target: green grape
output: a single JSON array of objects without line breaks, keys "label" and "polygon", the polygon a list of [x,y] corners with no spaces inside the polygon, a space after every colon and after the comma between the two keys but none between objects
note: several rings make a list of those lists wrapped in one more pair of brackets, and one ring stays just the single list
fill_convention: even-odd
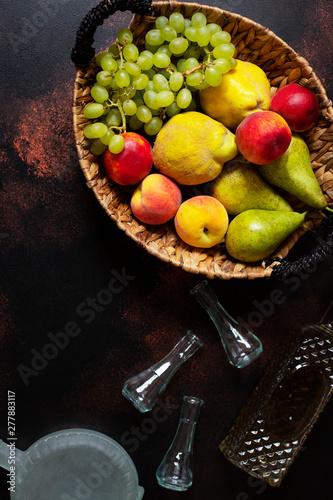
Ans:
[{"label": "green grape", "polygon": [[123,57],[124,57],[126,61],[136,61],[139,55],[139,51],[137,47],[134,44],[130,43],[123,48]]},{"label": "green grape", "polygon": [[135,76],[132,81],[133,87],[134,85],[137,90],[141,90],[145,89],[149,82],[149,78],[147,74],[142,73],[138,76]]},{"label": "green grape", "polygon": [[168,18],[164,16],[160,16],[156,18],[155,24],[157,29],[162,30],[162,28],[168,24]]},{"label": "green grape", "polygon": [[167,68],[169,65],[171,61],[170,62],[170,57],[166,54],[162,52],[156,52],[154,55],[153,59],[153,63],[156,67],[161,69],[163,68]]},{"label": "green grape", "polygon": [[176,101],[175,101],[169,105],[167,109],[167,114],[170,118],[181,112],[181,108],[178,105]]},{"label": "green grape", "polygon": [[116,72],[115,77],[115,81],[117,84],[119,88],[127,87],[130,83],[130,77],[128,73],[124,70],[120,69]]},{"label": "green grape", "polygon": [[189,27],[185,29],[184,34],[187,39],[192,42],[196,42],[197,38],[196,39],[197,33],[196,27],[190,26]]},{"label": "green grape", "polygon": [[121,114],[118,108],[111,108],[107,116],[107,126],[110,127],[114,127],[112,126],[119,127],[122,121]]},{"label": "green grape", "polygon": [[136,76],[141,74],[141,70],[138,64],[131,62],[126,62],[124,65],[124,69],[130,74],[128,75]]},{"label": "green grape", "polygon": [[144,102],[141,98],[137,98],[135,99],[134,100],[134,101],[137,107],[139,107],[139,106],[144,104]]},{"label": "green grape", "polygon": [[133,130],[138,130],[143,126],[143,122],[142,122],[138,119],[136,115],[134,115],[130,117],[129,122],[129,127]]},{"label": "green grape", "polygon": [[98,103],[102,103],[109,98],[109,94],[105,87],[101,86],[102,85],[95,84],[91,89],[91,95],[96,102]]},{"label": "green grape", "polygon": [[125,28],[121,28],[117,33],[117,37],[120,44],[124,45],[133,41],[133,36],[132,32],[129,29]]},{"label": "green grape", "polygon": [[215,23],[209,23],[208,25],[207,23],[207,28],[208,28],[211,34],[211,35],[219,31],[223,31],[222,30],[221,26],[220,26]]},{"label": "green grape", "polygon": [[85,137],[89,139],[93,139],[94,138],[91,131],[91,124],[85,126],[83,132]]},{"label": "green grape", "polygon": [[169,67],[168,69],[161,69],[159,70],[159,74],[163,75],[168,81],[170,77],[170,72],[168,71]]},{"label": "green grape", "polygon": [[235,68],[237,65],[237,60],[233,58],[230,58],[231,69],[235,69]]},{"label": "green grape", "polygon": [[137,110],[137,106],[135,102],[134,101],[129,99],[129,100],[124,101],[123,106],[123,110],[126,115],[131,116],[135,114]]},{"label": "green grape", "polygon": [[182,73],[178,72],[173,72],[175,73],[171,73],[169,81],[170,90],[173,91],[179,91],[183,85],[184,79]]},{"label": "green grape", "polygon": [[153,66],[153,62],[152,59],[145,55],[140,55],[137,60],[137,64],[141,70],[148,70]]},{"label": "green grape", "polygon": [[112,137],[115,135],[113,131],[111,129],[109,130],[108,130],[106,134],[100,139],[102,143],[108,146]]},{"label": "green grape", "polygon": [[182,14],[177,12],[175,12],[171,14],[169,18],[169,24],[175,29],[177,33],[180,33],[184,31],[185,27],[185,20]]},{"label": "green grape", "polygon": [[199,59],[200,55],[200,48],[197,46],[193,45],[187,49],[183,57],[186,59],[193,57],[197,59]]},{"label": "green grape", "polygon": [[101,58],[100,65],[104,71],[106,71],[109,73],[116,70],[118,66],[116,61],[112,55],[113,54],[107,53]]},{"label": "green grape", "polygon": [[210,85],[203,79],[200,84],[195,86],[195,89],[198,90],[202,90],[210,87]]},{"label": "green grape", "polygon": [[154,76],[156,73],[156,71],[155,70],[151,68],[152,69],[144,71],[140,74],[146,74],[148,76],[149,80],[152,80]]},{"label": "green grape", "polygon": [[152,51],[147,50],[143,50],[140,54],[142,56],[146,56],[150,58],[151,60],[153,57],[154,53],[150,52]]},{"label": "green grape", "polygon": [[97,65],[100,66],[101,66],[101,61],[104,56],[108,54],[108,52],[101,52],[103,53],[99,53],[96,57],[95,60]]},{"label": "green grape", "polygon": [[104,111],[103,104],[97,103],[89,103],[84,110],[84,116],[89,119],[94,119],[98,118],[104,114]]},{"label": "green grape", "polygon": [[211,36],[210,43],[213,46],[211,47],[216,47],[221,44],[226,43],[230,43],[231,39],[231,35],[227,32],[223,31],[218,31]]},{"label": "green grape", "polygon": [[160,29],[153,29],[149,31],[146,34],[145,38],[147,43],[152,46],[157,46],[162,45],[164,41],[164,37]]},{"label": "green grape", "polygon": [[156,99],[157,93],[151,90],[149,90],[144,93],[143,98],[145,105],[152,109],[158,109],[158,107],[156,104]]},{"label": "green grape", "polygon": [[184,72],[184,68],[186,61],[186,59],[182,58],[178,60],[177,65],[177,71],[182,73]]},{"label": "green grape", "polygon": [[114,57],[118,57],[119,55],[119,48],[117,44],[113,44],[109,47],[108,52],[110,52]]},{"label": "green grape", "polygon": [[198,60],[195,58],[190,58],[188,59],[187,59],[184,65],[184,71],[188,71],[193,69],[200,65],[199,64]]},{"label": "green grape", "polygon": [[166,107],[170,105],[174,100],[175,96],[174,96],[173,92],[169,91],[162,91],[158,93],[156,97],[156,105],[159,107]]},{"label": "green grape", "polygon": [[135,88],[134,89],[131,85],[126,88],[126,93],[127,97],[131,99],[135,96],[137,92]]},{"label": "green grape", "polygon": [[154,87],[158,93],[159,92],[165,90],[170,90],[169,84],[168,80],[164,76],[160,74],[156,74],[153,78],[153,83]]},{"label": "green grape", "polygon": [[140,119],[138,120],[142,121],[144,123],[149,123],[152,118],[152,113],[150,109],[147,106],[143,105],[142,105],[137,108],[136,116]]},{"label": "green grape", "polygon": [[156,52],[159,45],[163,45],[161,44],[165,42],[163,42],[158,45],[151,45],[146,42],[145,45],[145,51],[151,52],[153,54]]},{"label": "green grape", "polygon": [[98,84],[105,87],[110,85],[112,82],[113,78],[107,71],[103,71],[103,70],[99,72],[96,77],[96,80]]},{"label": "green grape", "polygon": [[149,135],[157,135],[158,133],[161,129],[163,125],[163,120],[156,116],[154,116],[151,120],[150,122],[144,124],[144,128],[145,132]]},{"label": "green grape", "polygon": [[160,116],[161,110],[159,108],[155,109],[151,109],[150,107],[152,114],[153,118],[155,116]]},{"label": "green grape", "polygon": [[224,74],[228,72],[231,68],[231,64],[230,59],[222,58],[218,58],[213,62],[214,68],[218,70],[221,74]]},{"label": "green grape", "polygon": [[176,102],[179,107],[179,108],[184,109],[190,104],[192,99],[192,95],[189,89],[185,88],[182,88],[178,93]]},{"label": "green grape", "polygon": [[107,132],[107,130],[108,130],[106,125],[100,122],[97,122],[90,125],[89,133],[91,137],[88,138],[100,138],[104,136]]},{"label": "green grape", "polygon": [[97,156],[103,154],[107,148],[107,144],[106,146],[99,138],[97,139],[96,139],[92,142],[90,150],[92,154]]},{"label": "green grape", "polygon": [[204,75],[205,77],[206,82],[211,86],[213,87],[217,87],[221,82],[222,80],[222,76],[220,72],[216,69],[212,67],[208,67],[205,71]]},{"label": "green grape", "polygon": [[191,26],[196,27],[200,27],[205,26],[207,22],[207,18],[206,17],[203,13],[199,12],[195,12],[197,13],[194,13],[191,19]]},{"label": "green grape", "polygon": [[192,100],[188,107],[184,109],[186,110],[184,111],[196,111],[197,107],[196,101],[192,98]]},{"label": "green grape", "polygon": [[144,90],[146,91],[150,90],[148,91],[156,91],[154,84],[152,80],[150,80]]},{"label": "green grape", "polygon": [[111,84],[106,87],[109,90],[115,91],[119,88],[118,87],[116,83],[114,78],[112,78],[112,80]]},{"label": "green grape", "polygon": [[162,52],[166,54],[170,57],[172,56],[172,54],[170,50],[168,45],[163,45],[159,47],[158,46],[157,53]]},{"label": "green grape", "polygon": [[191,86],[195,87],[195,86],[200,84],[203,79],[203,72],[198,70],[186,76],[186,83]]},{"label": "green grape", "polygon": [[162,28],[162,34],[165,40],[165,41],[169,42],[176,38],[177,38],[177,33],[175,29],[172,26],[168,25],[167,25]]},{"label": "green grape", "polygon": [[188,41],[187,39],[182,37],[178,37],[170,42],[169,45],[170,51],[175,55],[179,55],[183,53],[187,50],[188,46]]},{"label": "green grape", "polygon": [[196,29],[196,34],[197,42],[200,47],[204,47],[208,45],[210,41],[211,35],[211,34],[209,30],[206,26],[201,26]]},{"label": "green grape", "polygon": [[186,18],[185,19],[185,29],[191,26],[191,20]]},{"label": "green grape", "polygon": [[230,59],[234,54],[235,50],[235,46],[232,44],[224,44],[226,43],[216,46],[213,50],[213,56],[216,58],[221,58]]},{"label": "green grape", "polygon": [[110,143],[109,144],[109,150],[114,154],[118,154],[122,152],[124,148],[125,144],[125,141],[123,136],[121,135],[114,135],[111,139]]}]

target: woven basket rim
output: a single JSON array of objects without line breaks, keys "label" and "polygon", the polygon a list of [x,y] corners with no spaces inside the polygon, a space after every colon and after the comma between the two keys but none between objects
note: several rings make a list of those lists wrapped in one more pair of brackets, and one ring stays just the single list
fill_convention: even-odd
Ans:
[{"label": "woven basket rim", "polygon": [[[270,277],[275,266],[280,264],[276,261],[265,268],[265,262],[252,264],[237,262],[223,251],[219,253],[223,246],[217,246],[210,249],[194,248],[182,242],[171,227],[171,223],[158,227],[151,227],[137,221],[132,214],[128,203],[124,202],[122,197],[126,190],[112,182],[102,171],[99,160],[88,152],[87,142],[83,136],[82,130],[87,120],[82,118],[83,103],[89,99],[89,76],[94,75],[94,66],[92,62],[86,72],[76,68],[73,104],[73,125],[80,165],[88,185],[93,191],[97,200],[110,217],[125,234],[150,253],[161,260],[183,269],[188,272],[205,275],[209,278],[217,277],[221,279]],[[244,16],[215,7],[193,3],[156,1],[152,3],[152,11],[162,13],[166,10],[175,10],[190,9],[210,14],[215,13],[229,20],[247,25],[273,40],[275,46],[281,46],[287,51],[290,58],[298,63],[297,67],[306,71],[307,80],[319,99],[322,112],[322,118],[319,125],[315,126],[312,133],[316,143],[324,136],[330,135],[330,123],[333,123],[333,113],[332,102],[328,99],[325,88],[306,59],[302,57],[271,30]],[[326,142],[319,152],[314,151],[315,163],[319,165],[315,169],[317,178],[321,186],[333,187],[333,169],[325,170],[325,164],[318,163],[318,159],[327,154],[331,154],[333,164],[333,134],[331,140]],[[271,256],[283,259],[298,240],[306,231],[301,227],[290,236]],[[134,15],[129,26],[134,31],[156,18],[150,15]],[[311,210],[311,218],[308,224],[310,229],[318,226],[324,216],[323,212]],[[241,51],[241,59],[249,60]],[[333,200],[333,189],[331,189],[329,199]],[[297,81],[304,84],[304,76]],[[305,136],[306,141],[310,138]]]}]

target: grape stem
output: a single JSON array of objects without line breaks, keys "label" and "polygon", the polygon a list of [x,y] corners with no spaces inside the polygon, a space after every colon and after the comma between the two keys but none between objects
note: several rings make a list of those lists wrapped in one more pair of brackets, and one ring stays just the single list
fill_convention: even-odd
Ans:
[{"label": "grape stem", "polygon": [[118,130],[122,130],[123,133],[127,132],[126,131],[126,117],[122,107],[122,103],[120,99],[118,98],[115,104],[115,106],[119,109],[122,120],[122,125],[121,127],[117,127]]}]

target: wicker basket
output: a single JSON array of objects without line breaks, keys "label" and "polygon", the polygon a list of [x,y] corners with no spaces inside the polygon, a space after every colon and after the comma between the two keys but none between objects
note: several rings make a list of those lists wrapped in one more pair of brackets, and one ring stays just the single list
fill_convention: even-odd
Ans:
[{"label": "wicker basket", "polygon": [[[235,57],[255,63],[265,71],[270,81],[273,91],[289,83],[296,82],[314,91],[318,98],[321,109],[321,116],[317,124],[311,131],[302,134],[310,150],[312,163],[318,181],[329,203],[333,201],[333,114],[332,103],[328,98],[320,81],[306,60],[300,56],[270,30],[244,17],[218,8],[191,3],[165,2],[156,2],[129,0],[125,3],[121,0],[111,2],[104,0],[88,13],[80,25],[77,35],[76,44],[72,52],[72,59],[77,68],[75,81],[73,109],[75,138],[81,167],[87,181],[88,187],[92,189],[97,199],[108,214],[126,234],[149,252],[160,259],[193,273],[200,273],[210,278],[246,278],[250,279],[275,276],[283,277],[300,272],[333,252],[333,216],[326,211],[311,210],[308,215],[307,226],[311,229],[321,225],[325,237],[317,239],[317,246],[312,253],[295,262],[290,262],[285,259],[288,253],[305,231],[303,227],[294,232],[276,251],[269,260],[253,264],[237,262],[228,255],[223,244],[207,249],[194,248],[184,243],[177,235],[172,223],[154,227],[142,224],[131,214],[130,203],[131,190],[115,184],[105,175],[102,162],[89,152],[90,145],[83,135],[83,128],[88,123],[83,114],[84,106],[91,100],[90,88],[93,83],[97,69],[94,59],[93,41],[96,28],[110,15],[114,14],[117,10],[130,10],[135,14],[130,25],[136,42],[143,41],[146,31],[151,28],[157,16],[168,15],[177,10],[190,19],[194,12],[201,11],[207,16],[208,22],[218,23],[231,34],[233,43],[236,47]],[[289,197],[287,201],[298,211],[308,208],[293,197]]]}]

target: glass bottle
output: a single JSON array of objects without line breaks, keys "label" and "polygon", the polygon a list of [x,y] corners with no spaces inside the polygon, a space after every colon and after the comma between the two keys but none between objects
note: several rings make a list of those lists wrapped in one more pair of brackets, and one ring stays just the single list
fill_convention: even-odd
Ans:
[{"label": "glass bottle", "polygon": [[303,448],[305,441],[330,399],[333,391],[333,303],[332,301],[325,314],[319,322],[296,327],[287,334],[252,394],[221,444],[220,448],[226,458],[239,468],[272,486],[279,486],[293,462]]},{"label": "glass bottle", "polygon": [[166,356],[154,365],[128,380],[123,386],[122,393],[140,412],[144,412],[149,411],[153,408],[172,377],[182,364],[194,354],[203,344],[201,340],[192,332],[188,331],[186,335],[182,338]]},{"label": "glass bottle", "polygon": [[179,423],[174,439],[157,470],[156,477],[159,485],[171,490],[180,491],[185,491],[192,485],[193,479],[192,463],[193,451],[193,443],[196,424],[199,416],[200,409],[203,403],[202,399],[196,397],[184,396]]},{"label": "glass bottle", "polygon": [[212,320],[217,329],[229,361],[232,365],[238,368],[244,368],[250,364],[262,354],[262,346],[261,342],[254,334],[249,331],[230,316],[220,303],[206,280],[189,291],[207,312]]}]

